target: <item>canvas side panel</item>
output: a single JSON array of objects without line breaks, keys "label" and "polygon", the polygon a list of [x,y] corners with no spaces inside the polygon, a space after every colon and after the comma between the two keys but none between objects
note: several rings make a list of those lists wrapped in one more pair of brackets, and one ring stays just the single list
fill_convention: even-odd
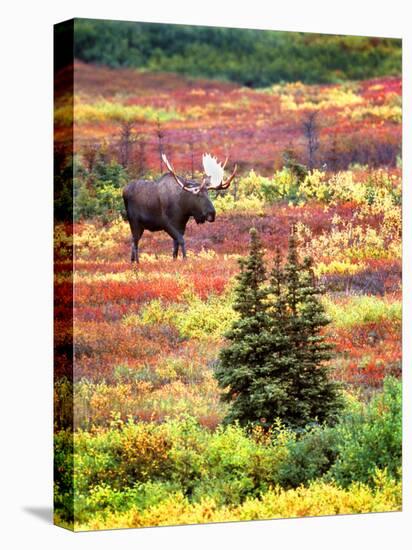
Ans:
[{"label": "canvas side panel", "polygon": [[71,20],[55,25],[54,30],[54,524],[73,530],[74,523],[74,481],[73,396],[73,272],[74,267],[73,234],[73,96],[74,90],[73,67],[73,50],[74,22]]}]

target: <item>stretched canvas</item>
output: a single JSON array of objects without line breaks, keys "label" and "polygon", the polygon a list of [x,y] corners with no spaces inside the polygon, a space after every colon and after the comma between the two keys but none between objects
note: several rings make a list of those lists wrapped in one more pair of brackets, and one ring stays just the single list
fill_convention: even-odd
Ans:
[{"label": "stretched canvas", "polygon": [[54,446],[55,452],[55,524],[76,531],[395,511],[401,510],[401,116],[401,39],[85,19],[75,19],[55,25],[55,312]]}]

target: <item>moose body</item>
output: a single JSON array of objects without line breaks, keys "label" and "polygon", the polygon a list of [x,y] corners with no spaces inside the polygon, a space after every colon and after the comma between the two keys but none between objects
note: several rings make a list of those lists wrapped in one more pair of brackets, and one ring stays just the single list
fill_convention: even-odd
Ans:
[{"label": "moose body", "polygon": [[176,185],[173,176],[166,174],[156,181],[137,180],[127,185],[123,193],[126,211],[132,234],[132,248],[131,261],[138,261],[138,243],[144,231],[166,231],[174,241],[173,250],[173,257],[177,257],[179,245],[181,247],[182,255],[186,257],[184,235],[189,218],[193,217],[197,223],[211,222],[215,221],[215,210],[206,190],[196,195],[187,192]]},{"label": "moose body", "polygon": [[[230,179],[222,184],[222,178],[218,185],[211,185],[210,178],[204,178],[201,184],[177,176],[164,155],[163,159],[170,172],[165,174],[157,181],[137,180],[128,184],[123,191],[123,198],[132,235],[132,242],[131,261],[139,262],[138,251],[138,244],[144,230],[167,232],[173,240],[173,257],[176,258],[180,246],[184,259],[186,256],[186,250],[184,238],[187,223],[192,216],[198,224],[215,221],[215,210],[208,194],[208,189],[216,189],[228,187],[235,174],[236,168]],[[223,167],[216,163],[220,168],[223,175]]]}]

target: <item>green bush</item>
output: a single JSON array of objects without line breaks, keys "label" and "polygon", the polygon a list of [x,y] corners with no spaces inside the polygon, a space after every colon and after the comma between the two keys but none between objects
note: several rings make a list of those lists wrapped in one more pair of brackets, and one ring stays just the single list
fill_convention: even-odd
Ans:
[{"label": "green bush", "polygon": [[76,222],[85,219],[90,219],[96,216],[99,209],[99,203],[94,193],[87,185],[85,180],[80,178],[73,178],[74,188],[73,217]]},{"label": "green bush", "polygon": [[244,212],[252,212],[257,215],[262,215],[265,204],[264,200],[253,194],[247,196],[243,194],[236,199],[231,193],[225,193],[227,194],[217,196],[213,201],[215,209],[218,214],[229,212],[233,212],[237,214]]},{"label": "green bush", "polygon": [[[274,204],[279,201],[286,201],[296,203],[300,199],[299,188],[299,183],[298,179],[290,169],[286,168],[275,172],[272,178],[266,177],[259,175],[252,170],[239,180],[237,195],[236,201],[233,195],[228,194],[217,197],[217,203],[221,211],[231,210],[254,209],[258,210],[258,204],[261,210],[264,205]],[[253,201],[256,203],[252,209]]]},{"label": "green bush", "polygon": [[301,485],[305,485],[327,473],[335,461],[337,456],[337,434],[335,429],[331,428],[323,428],[319,426],[315,426],[306,432],[298,439],[288,442],[287,447],[287,459],[280,464],[278,474],[279,484],[285,488],[296,488]]},{"label": "green bush", "polygon": [[223,333],[229,329],[236,315],[232,308],[230,295],[223,295],[221,296],[211,295],[205,302],[195,296],[191,296],[188,308],[178,313],[174,319],[174,323],[182,337],[203,339],[201,338],[218,338],[222,337]]},{"label": "green bush", "polygon": [[73,433],[69,430],[61,430],[56,436],[54,440],[54,507],[66,521],[73,522],[74,518],[73,516],[74,494],[74,442]]},{"label": "green bush", "polygon": [[[218,428],[214,433],[202,428],[194,418],[184,417],[179,420],[170,420],[162,424],[123,422],[116,417],[109,430],[98,430],[92,434],[81,430],[73,434],[63,431],[56,435],[56,489],[58,496],[56,503],[60,517],[70,518],[74,490],[75,517],[79,520],[99,509],[114,509],[117,504],[122,507],[134,505],[144,506],[159,493],[178,491],[195,501],[199,501],[206,496],[213,495],[219,503],[242,502],[248,495],[258,495],[277,483],[277,467],[286,457],[288,451],[285,444],[290,434],[283,430],[262,442],[251,436],[238,425]],[[74,442],[74,463],[67,443],[71,437]]]},{"label": "green bush", "polygon": [[364,295],[366,296],[353,296],[346,302],[342,304],[336,303],[325,297],[323,302],[326,309],[327,315],[331,317],[335,326],[341,328],[348,328],[368,323],[378,323],[385,321],[400,322],[402,317],[402,302],[397,300],[393,301],[386,298]]},{"label": "green bush", "polygon": [[200,503],[207,499],[213,499],[217,506],[239,506],[251,499],[261,497],[278,487],[286,489],[303,487],[322,480],[345,488],[360,482],[368,485],[374,489],[380,489],[381,477],[377,472],[384,472],[385,479],[399,480],[401,460],[401,383],[393,379],[386,379],[383,393],[377,394],[367,406],[353,399],[337,426],[329,428],[314,426],[294,432],[286,429],[278,422],[268,432],[259,427],[242,428],[238,424],[218,427],[214,432],[200,426],[196,420],[188,416],[173,420],[167,420],[161,424],[124,422],[117,416],[109,429],[96,429],[91,432],[61,430],[55,437],[55,502],[58,516],[68,522],[72,521],[73,504],[76,522],[87,522],[97,513],[126,511],[133,508],[143,511],[181,493],[191,503]]},{"label": "green bush", "polygon": [[148,481],[144,483],[137,483],[132,487],[127,487],[123,490],[115,489],[106,484],[96,485],[92,487],[88,493],[83,493],[80,497],[75,499],[75,514],[76,522],[80,522],[87,521],[91,515],[101,512],[103,510],[106,512],[119,512],[126,511],[132,507],[135,507],[142,511],[146,509],[159,504],[176,493],[179,487],[170,482],[165,481],[159,482]]},{"label": "green bush", "polygon": [[77,221],[98,217],[105,223],[117,218],[123,214],[124,210],[122,195],[122,189],[129,179],[127,172],[121,165],[114,161],[106,162],[102,155],[96,162],[91,172],[87,172],[79,159],[76,159],[73,183],[74,205],[74,220]]},{"label": "green bush", "polygon": [[205,467],[205,454],[211,434],[202,428],[194,418],[187,416],[180,421],[171,421],[168,426],[169,432],[169,437],[172,444],[170,455],[173,465],[173,470],[170,475],[170,479],[179,485],[180,489],[186,496],[190,497],[203,474]]},{"label": "green bush", "polygon": [[128,324],[138,323],[152,325],[164,324],[173,326],[178,330],[179,334],[182,338],[210,339],[219,339],[230,327],[237,314],[232,309],[232,299],[229,293],[218,296],[213,294],[206,300],[202,300],[194,294],[189,293],[187,296],[187,305],[165,304],[159,299],[155,299],[149,302],[142,309],[139,317],[132,315],[124,317],[123,323]]},{"label": "green bush", "polygon": [[336,448],[338,457],[330,472],[330,476],[342,486],[347,487],[353,482],[359,482],[373,484],[376,469],[386,470],[389,476],[396,479],[400,479],[400,472],[402,456],[402,386],[399,380],[390,377],[385,380],[383,391],[374,397],[368,405],[357,403],[336,428],[338,440]]},{"label": "green bush", "polygon": [[276,435],[274,433],[262,440],[258,439],[264,432],[252,431],[249,435],[238,425],[232,425],[225,427],[220,426],[210,440],[205,453],[205,472],[194,493],[194,500],[198,501],[206,497],[212,497],[219,505],[240,504],[246,498],[259,495],[278,483],[277,471],[280,463],[285,460],[288,452],[285,443],[292,434],[282,428]]},{"label": "green bush", "polygon": [[[276,172],[273,178],[277,195],[279,199],[286,200],[295,204],[299,201],[299,179],[295,176],[291,170],[287,168],[283,168],[282,170]],[[268,196],[266,193],[266,197]]]}]

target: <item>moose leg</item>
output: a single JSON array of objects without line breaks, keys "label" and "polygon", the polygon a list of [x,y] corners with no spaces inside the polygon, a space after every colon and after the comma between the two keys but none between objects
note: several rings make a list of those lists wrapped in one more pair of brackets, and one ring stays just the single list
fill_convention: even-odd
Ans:
[{"label": "moose leg", "polygon": [[131,243],[131,262],[135,262],[136,260],[138,263],[138,243],[135,243],[134,239],[132,236]]},{"label": "moose leg", "polygon": [[181,236],[181,242],[179,243],[182,251],[183,258],[186,259],[186,249],[185,242],[183,236]]},{"label": "moose leg", "polygon": [[138,248],[138,244],[144,230],[143,229],[139,224],[133,224],[132,230],[131,249],[131,262],[139,262]]},{"label": "moose leg", "polygon": [[166,229],[165,227],[166,232],[171,236],[174,242],[173,249],[173,258],[177,259],[178,253],[178,249],[180,245],[180,247],[182,251],[183,258],[186,258],[186,250],[184,238],[182,234],[179,231],[174,228],[170,226],[169,225]]},{"label": "moose leg", "polygon": [[178,241],[175,238],[173,241],[173,258],[176,259],[178,255],[178,251],[179,245]]},{"label": "moose leg", "polygon": [[184,259],[186,259],[186,251],[185,242],[183,237],[180,233],[178,237],[173,239],[174,243],[173,244],[173,258],[177,260],[179,246],[180,246],[182,253]]}]

